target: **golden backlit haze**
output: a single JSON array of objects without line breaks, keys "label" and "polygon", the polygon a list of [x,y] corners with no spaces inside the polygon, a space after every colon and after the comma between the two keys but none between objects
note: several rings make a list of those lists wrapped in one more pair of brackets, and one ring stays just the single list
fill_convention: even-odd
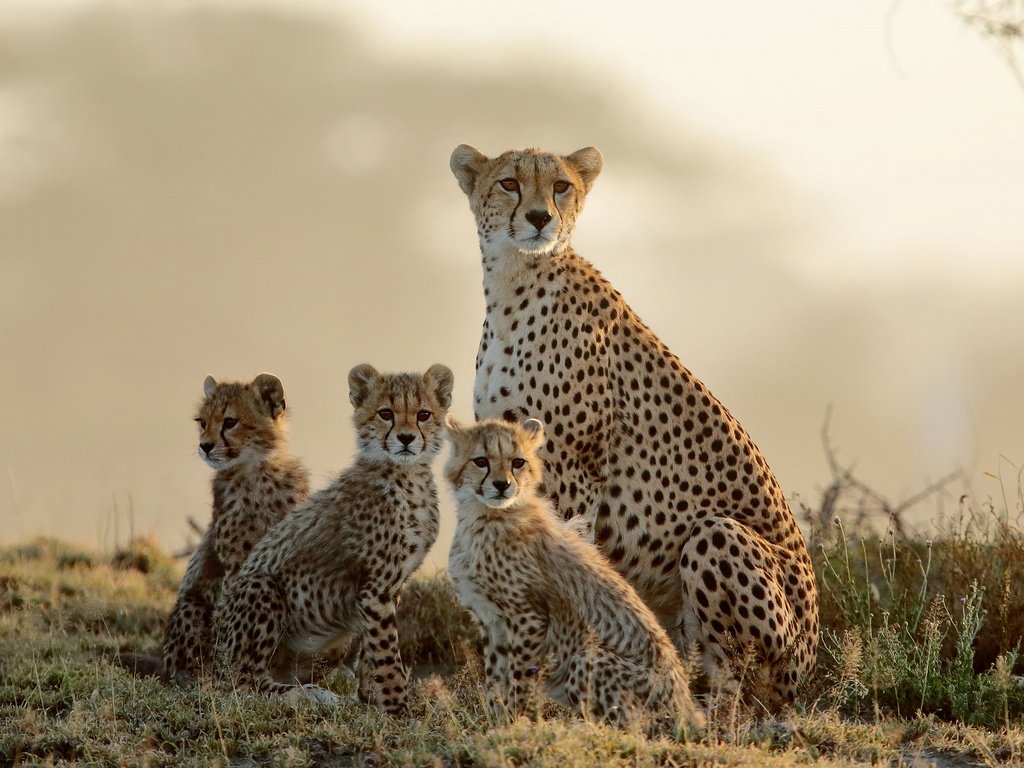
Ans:
[{"label": "golden backlit haze", "polygon": [[[119,5],[77,3],[0,11],[0,541],[44,534],[110,547],[132,529],[177,548],[187,536],[186,516],[208,519],[209,470],[197,459],[192,411],[207,373],[226,380],[271,371],[283,380],[291,414],[292,449],[311,466],[318,487],[349,461],[353,450],[345,375],[359,361],[384,369],[420,370],[442,361],[455,371],[454,413],[470,419],[473,363],[483,311],[478,251],[472,217],[447,165],[451,148],[466,141],[490,153],[526,144],[567,152],[593,143],[606,161],[578,227],[576,247],[611,279],[643,318],[749,429],[787,490],[813,502],[829,475],[817,435],[829,403],[840,457],[896,498],[959,466],[979,495],[1000,493],[984,471],[1013,475],[1024,458],[1024,310],[1024,214],[1024,100],[1002,62],[939,6],[907,11],[940,30],[908,28],[898,15],[886,29],[886,3],[873,4],[875,25],[846,30],[818,3],[800,28],[755,25],[765,9],[727,29],[719,12],[688,4],[672,10],[641,3],[647,22],[623,21],[602,4],[573,26],[570,3],[547,4],[566,41],[484,13],[458,14],[455,3],[347,8],[267,3]],[[962,55],[961,79],[938,83],[927,64]],[[451,536],[451,498],[442,483],[445,521],[432,561],[443,562]],[[924,44],[949,34],[960,47],[936,51]],[[832,33],[855,37],[857,45],[824,44]]]}]

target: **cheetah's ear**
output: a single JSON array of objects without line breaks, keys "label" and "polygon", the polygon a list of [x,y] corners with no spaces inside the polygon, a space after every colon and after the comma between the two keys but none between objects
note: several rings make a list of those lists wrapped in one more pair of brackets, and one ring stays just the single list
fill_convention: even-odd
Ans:
[{"label": "cheetah's ear", "polygon": [[451,397],[454,377],[452,371],[446,366],[442,364],[435,364],[429,368],[423,376],[424,385],[431,393],[442,407],[447,410],[451,404]]},{"label": "cheetah's ear", "polygon": [[467,196],[472,194],[476,180],[480,172],[488,161],[487,157],[477,149],[467,144],[462,144],[455,148],[450,158],[450,168],[457,179],[462,190]]},{"label": "cheetah's ear", "polygon": [[449,412],[446,415],[445,420],[446,434],[453,446],[456,450],[467,441],[467,432],[469,428],[460,422]]},{"label": "cheetah's ear", "polygon": [[586,193],[590,191],[594,181],[603,168],[603,156],[597,148],[591,146],[580,149],[565,157],[566,163],[579,174],[585,185]]},{"label": "cheetah's ear", "polygon": [[355,408],[361,407],[366,401],[372,392],[380,377],[379,373],[370,364],[360,364],[351,369],[348,377],[349,389],[349,400]]},{"label": "cheetah's ear", "polygon": [[272,419],[276,419],[286,408],[283,386],[279,378],[269,373],[261,373],[252,382],[252,388],[259,396],[261,400],[267,408]]},{"label": "cheetah's ear", "polygon": [[540,420],[533,418],[529,418],[522,423],[522,429],[526,434],[531,444],[535,446],[540,444],[543,439],[544,425]]},{"label": "cheetah's ear", "polygon": [[212,375],[208,375],[205,379],[203,385],[203,389],[205,397],[210,397],[216,390],[218,383]]}]

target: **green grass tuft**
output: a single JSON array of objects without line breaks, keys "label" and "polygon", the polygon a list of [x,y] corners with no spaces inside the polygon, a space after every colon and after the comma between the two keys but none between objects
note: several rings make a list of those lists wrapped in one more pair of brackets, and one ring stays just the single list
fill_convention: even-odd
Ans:
[{"label": "green grass tuft", "polygon": [[821,594],[822,647],[819,655],[818,694],[845,713],[860,715],[890,712],[899,715],[934,714],[944,719],[992,727],[1005,726],[1024,715],[1024,688],[1018,676],[1024,669],[1020,645],[1024,630],[1024,540],[1020,529],[995,516],[964,515],[930,540],[903,540],[891,530],[882,535],[846,532],[838,521],[831,532],[818,535],[816,563]]}]

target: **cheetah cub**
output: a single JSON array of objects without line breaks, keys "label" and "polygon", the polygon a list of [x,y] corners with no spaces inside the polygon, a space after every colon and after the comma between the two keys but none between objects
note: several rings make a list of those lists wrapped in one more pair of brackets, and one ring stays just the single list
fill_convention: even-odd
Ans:
[{"label": "cheetah cub", "polygon": [[211,522],[187,566],[174,607],[165,628],[162,658],[164,673],[173,681],[183,685],[209,667],[212,652],[211,629],[213,611],[224,580],[237,572],[250,552],[271,527],[308,497],[308,471],[289,454],[283,385],[277,377],[264,372],[250,382],[218,382],[210,375],[204,381],[204,396],[195,418],[199,428],[199,456],[216,471],[212,481],[213,505]]},{"label": "cheetah cub", "polygon": [[553,699],[592,717],[628,727],[700,729],[705,721],[691,697],[686,676],[669,637],[633,589],[581,535],[559,519],[536,491],[543,472],[538,450],[544,439],[542,422],[531,418],[520,425],[494,420],[463,428],[449,416],[448,433],[454,450],[445,471],[458,503],[457,526],[448,567],[461,601],[472,611],[483,628],[486,679],[492,708],[499,719],[529,709],[531,691],[538,683]]},{"label": "cheetah cub", "polygon": [[340,698],[323,687],[276,681],[271,669],[295,653],[324,653],[343,648],[358,637],[362,644],[358,673],[361,696],[395,715],[407,714],[406,677],[399,654],[395,609],[400,587],[422,562],[438,533],[438,505],[430,463],[440,449],[446,412],[450,405],[453,377],[447,366],[435,365],[423,374],[381,374],[365,363],[352,369],[348,378],[357,436],[357,457],[349,468],[264,537],[220,599],[215,615],[215,673],[220,681],[267,694],[280,694],[294,700],[307,698],[329,705]]}]

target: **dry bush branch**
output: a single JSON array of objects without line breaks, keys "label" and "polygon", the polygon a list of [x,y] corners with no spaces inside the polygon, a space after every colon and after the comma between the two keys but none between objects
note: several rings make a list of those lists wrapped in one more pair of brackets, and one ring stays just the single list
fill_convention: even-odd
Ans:
[{"label": "dry bush branch", "polygon": [[954,11],[962,18],[967,25],[995,43],[1008,63],[1019,84],[1024,88],[1024,70],[1021,66],[1019,54],[1024,53],[1024,0],[953,0]]},{"label": "dry bush branch", "polygon": [[905,513],[918,504],[941,491],[954,481],[963,477],[960,471],[951,472],[901,501],[894,503],[854,474],[854,464],[846,466],[840,463],[830,434],[831,412],[831,406],[826,411],[821,431],[822,446],[833,479],[822,493],[822,498],[817,510],[804,506],[803,516],[812,527],[823,531],[842,513],[843,519],[847,522],[849,531],[862,531],[871,521],[882,520],[899,536],[905,538],[908,534]]}]

